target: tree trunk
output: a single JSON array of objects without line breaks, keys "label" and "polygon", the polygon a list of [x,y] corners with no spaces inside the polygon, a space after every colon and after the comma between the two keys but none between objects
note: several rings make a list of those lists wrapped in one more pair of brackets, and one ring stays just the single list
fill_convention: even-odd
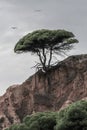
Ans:
[{"label": "tree trunk", "polygon": [[[43,56],[42,58],[41,54],[39,50],[37,54],[39,57],[39,59],[41,63],[43,69],[46,73],[46,56],[44,50],[43,51]],[[44,58],[43,59],[43,57],[44,57]]]}]

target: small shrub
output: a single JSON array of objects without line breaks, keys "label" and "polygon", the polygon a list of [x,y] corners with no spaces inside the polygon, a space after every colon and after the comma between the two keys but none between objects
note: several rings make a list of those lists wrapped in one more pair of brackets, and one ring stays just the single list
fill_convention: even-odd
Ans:
[{"label": "small shrub", "polygon": [[33,115],[29,116],[28,115],[25,119],[24,117],[24,123],[30,128],[36,130],[40,130],[38,129],[43,130],[45,129],[46,130],[51,130],[49,129],[53,130],[53,129],[56,124],[56,120],[55,113],[51,112],[42,112],[44,113],[40,112]]},{"label": "small shrub", "polygon": [[55,128],[55,130],[87,130],[87,102],[85,101],[81,101],[77,102],[71,105],[67,108],[66,109],[59,113],[58,114],[57,120],[57,124]]}]

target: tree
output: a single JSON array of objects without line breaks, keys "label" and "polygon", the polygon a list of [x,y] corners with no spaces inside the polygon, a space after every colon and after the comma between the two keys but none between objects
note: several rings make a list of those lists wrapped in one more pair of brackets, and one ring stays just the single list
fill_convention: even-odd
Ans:
[{"label": "tree", "polygon": [[41,66],[42,68],[45,72],[50,68],[52,67],[52,59],[55,54],[59,55],[60,54],[65,54],[66,52],[67,51],[73,48],[73,44],[76,43],[78,43],[78,41],[75,37],[73,33],[65,30],[54,30],[40,29],[42,30],[38,30],[28,34],[19,40],[17,44],[15,45],[14,52],[18,53],[27,52],[32,52],[32,53],[37,55],[39,57],[40,63],[37,63],[36,67],[40,68]]}]

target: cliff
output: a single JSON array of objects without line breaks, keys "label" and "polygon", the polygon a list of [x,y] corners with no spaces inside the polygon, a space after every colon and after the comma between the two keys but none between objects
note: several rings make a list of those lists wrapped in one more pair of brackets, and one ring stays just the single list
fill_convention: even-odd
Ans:
[{"label": "cliff", "polygon": [[61,62],[46,73],[44,73],[41,71],[39,71],[28,79],[23,83],[20,85],[14,85],[8,88],[6,92],[3,96],[0,97],[0,126],[2,130],[3,128],[1,127],[6,127],[12,124],[17,122],[21,122],[23,118],[24,117],[29,114],[31,114],[40,111],[47,111],[51,110],[53,111],[57,111],[64,108],[65,107],[69,104],[78,100],[85,99],[87,98],[87,55],[78,55],[76,56],[71,56]]}]

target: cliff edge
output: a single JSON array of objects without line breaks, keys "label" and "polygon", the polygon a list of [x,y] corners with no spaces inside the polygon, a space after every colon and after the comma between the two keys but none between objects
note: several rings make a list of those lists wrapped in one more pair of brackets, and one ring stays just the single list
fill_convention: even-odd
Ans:
[{"label": "cliff edge", "polygon": [[14,123],[17,123],[22,121],[22,120],[26,115],[34,113],[40,111],[57,111],[78,100],[85,99],[87,99],[87,54],[83,55],[81,55],[71,56],[61,62],[46,73],[43,73],[41,70],[39,71],[28,79],[23,83],[20,85],[14,85],[8,88],[6,92],[3,96],[0,97],[0,124],[1,129],[5,128]]}]

